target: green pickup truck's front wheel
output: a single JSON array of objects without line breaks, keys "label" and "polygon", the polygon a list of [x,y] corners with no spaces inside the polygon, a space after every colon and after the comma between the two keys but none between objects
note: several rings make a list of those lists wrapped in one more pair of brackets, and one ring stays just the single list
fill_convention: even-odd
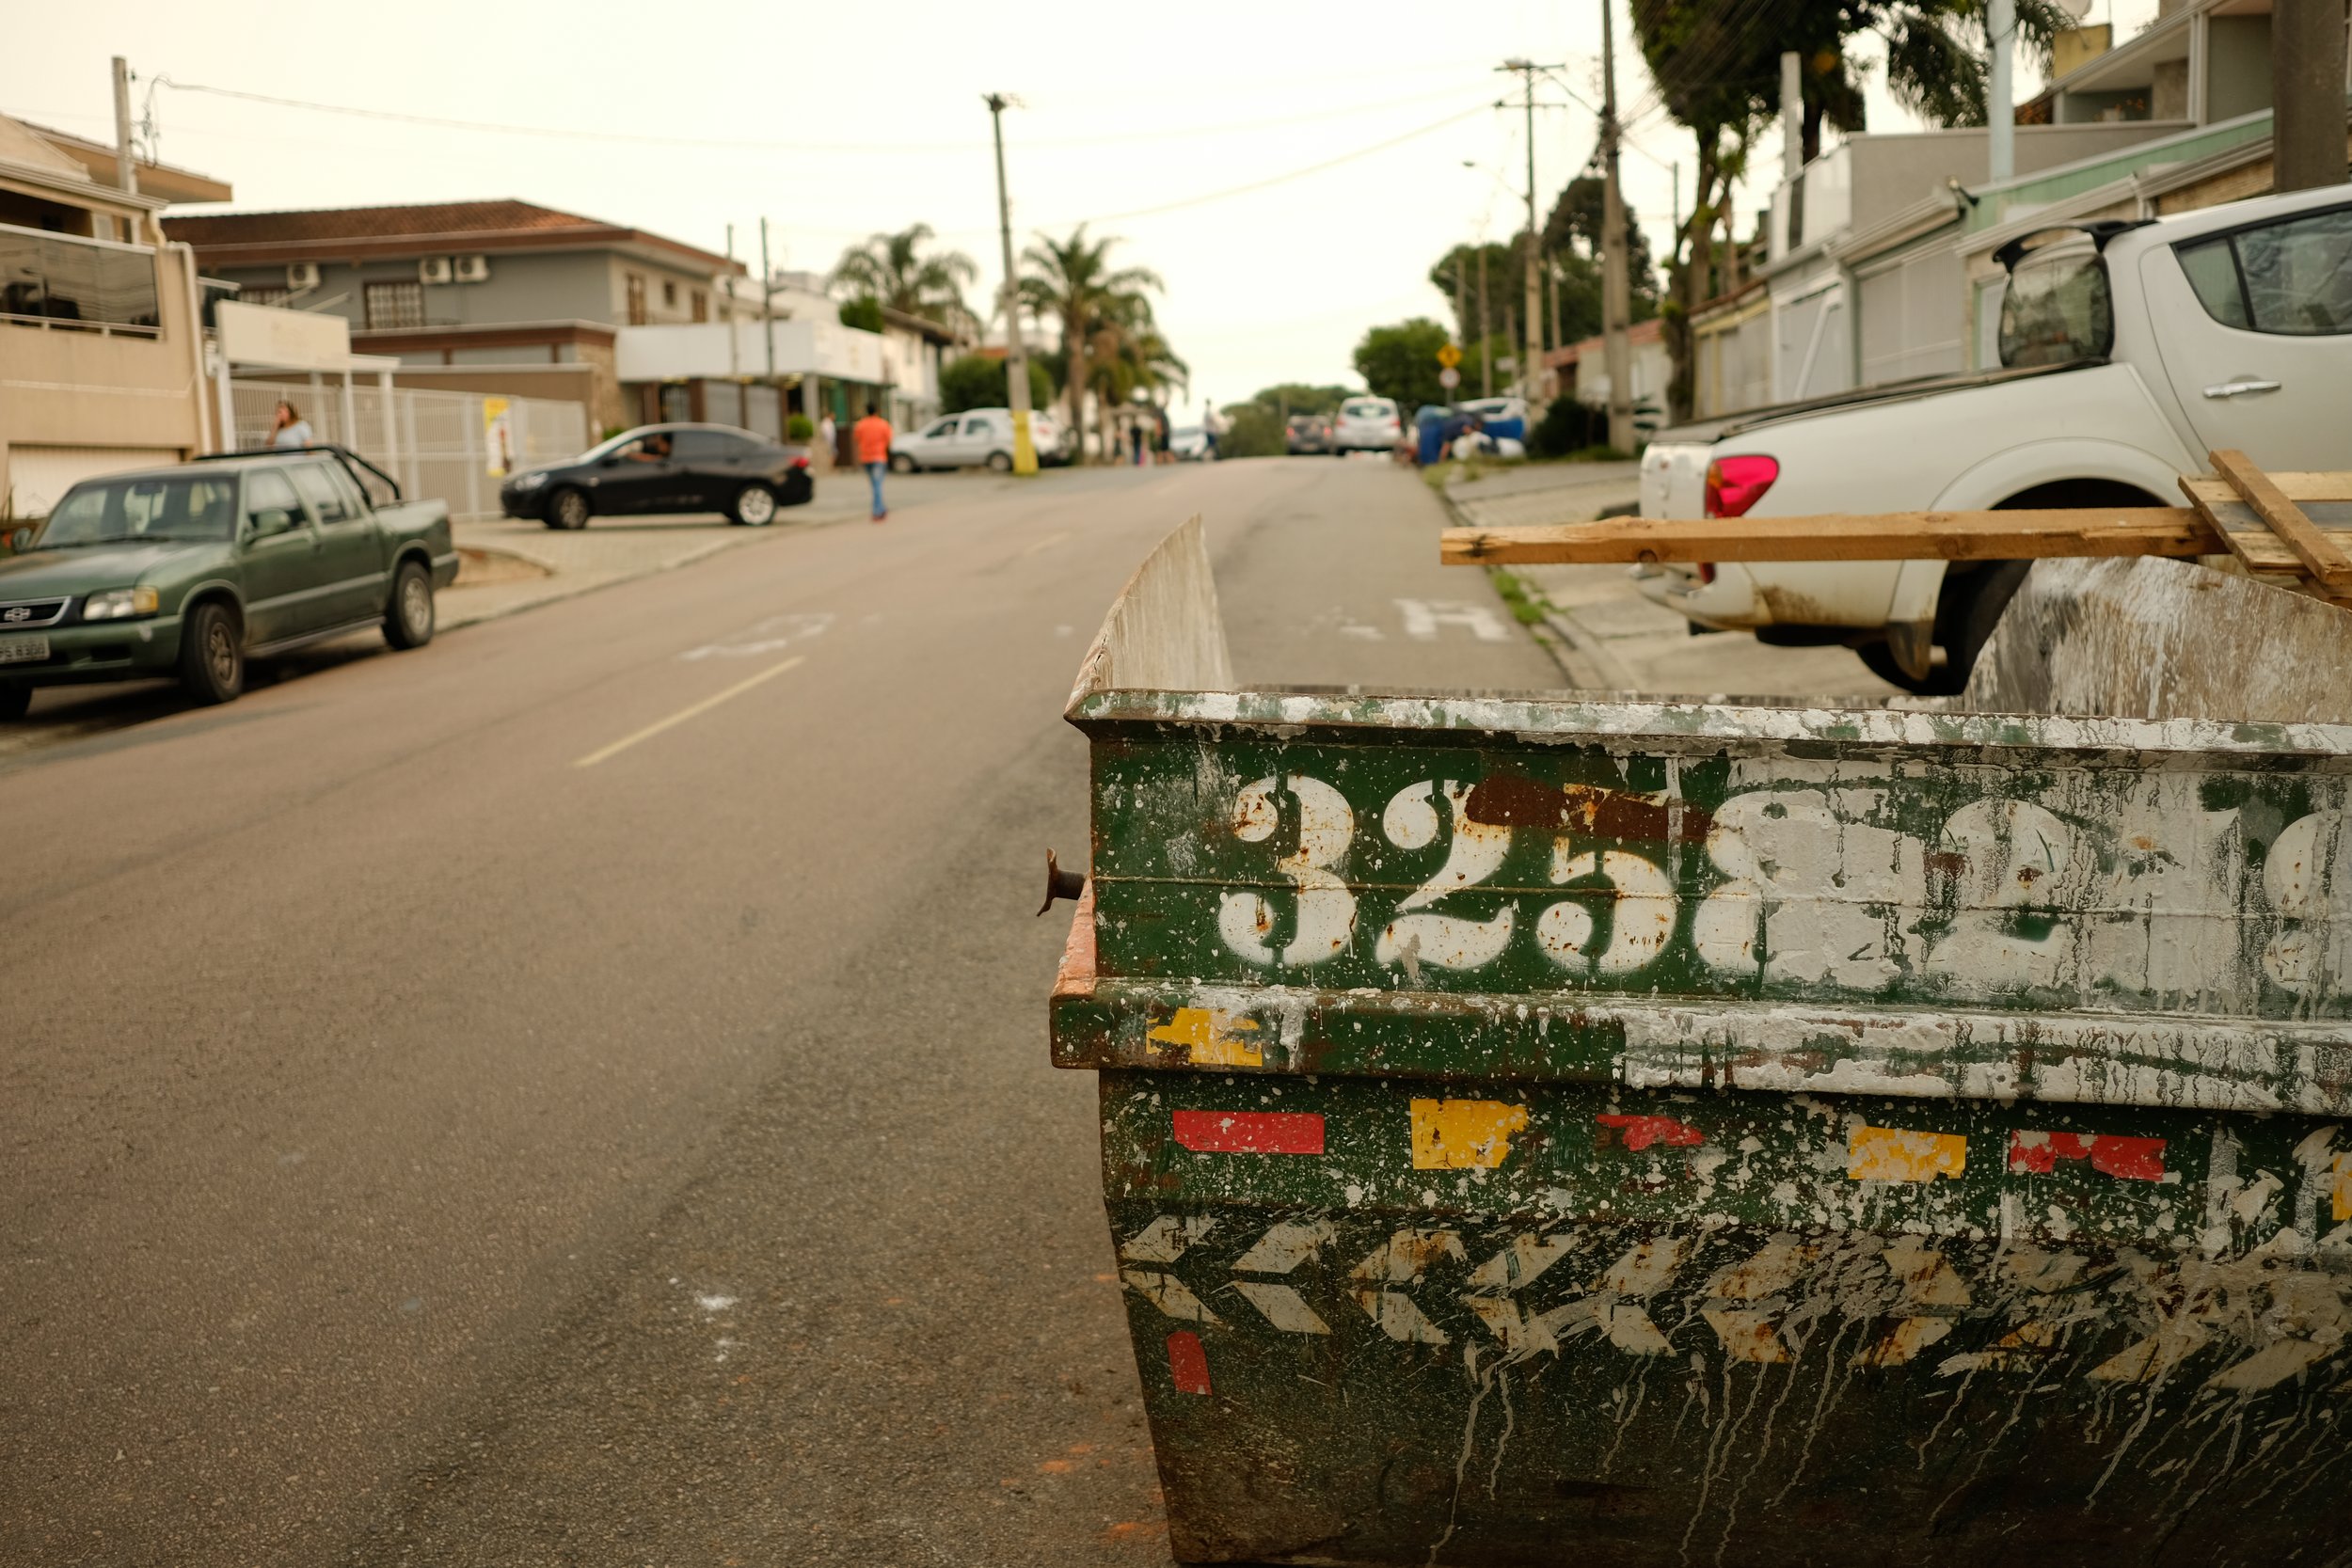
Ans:
[{"label": "green pickup truck's front wheel", "polygon": [[395,576],[392,593],[383,624],[385,639],[396,650],[420,648],[431,641],[436,628],[436,605],[430,578],[423,566],[413,560],[404,562]]},{"label": "green pickup truck's front wheel", "polygon": [[181,680],[194,700],[203,705],[215,705],[234,700],[242,691],[244,668],[242,627],[236,615],[223,603],[212,601],[199,604],[183,620],[180,662]]}]

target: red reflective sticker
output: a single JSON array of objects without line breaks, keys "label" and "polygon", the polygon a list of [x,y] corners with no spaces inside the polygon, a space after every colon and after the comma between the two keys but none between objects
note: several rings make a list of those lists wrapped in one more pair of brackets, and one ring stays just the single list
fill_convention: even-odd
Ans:
[{"label": "red reflective sticker", "polygon": [[1168,1362],[1176,1390],[1181,1393],[1206,1396],[1212,1392],[1210,1376],[1203,1347],[1198,1336],[1190,1331],[1180,1330],[1169,1334],[1167,1342]]},{"label": "red reflective sticker", "polygon": [[1196,1152],[1218,1152],[1322,1155],[1325,1151],[1325,1117],[1318,1113],[1175,1111],[1172,1117],[1172,1131],[1178,1144]]},{"label": "red reflective sticker", "polygon": [[[1612,1114],[1596,1116],[1596,1121],[1604,1128],[1613,1130],[1615,1138],[1629,1150],[1639,1151],[1658,1143],[1678,1148],[1698,1146],[1704,1143],[1704,1134],[1698,1130],[1671,1117]],[[1605,1131],[1601,1135],[1602,1146],[1609,1147],[1613,1133]]]},{"label": "red reflective sticker", "polygon": [[2162,1153],[2168,1141],[2162,1138],[2013,1131],[2008,1165],[2011,1173],[2045,1175],[2053,1172],[2058,1160],[2087,1160],[2095,1171],[2119,1179],[2156,1181],[2166,1175]]}]

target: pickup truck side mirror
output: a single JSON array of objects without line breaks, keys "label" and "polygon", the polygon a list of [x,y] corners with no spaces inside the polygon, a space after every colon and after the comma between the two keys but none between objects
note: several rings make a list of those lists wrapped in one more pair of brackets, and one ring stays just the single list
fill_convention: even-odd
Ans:
[{"label": "pickup truck side mirror", "polygon": [[295,515],[283,507],[254,511],[247,515],[247,542],[256,542],[292,530],[295,525]]}]

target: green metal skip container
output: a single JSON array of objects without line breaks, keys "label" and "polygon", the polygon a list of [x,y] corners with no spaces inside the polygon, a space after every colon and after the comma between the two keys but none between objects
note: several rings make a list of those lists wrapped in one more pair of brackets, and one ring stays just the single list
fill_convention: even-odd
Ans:
[{"label": "green metal skip container", "polygon": [[1068,713],[1091,742],[1092,863],[1050,1008],[1054,1062],[1099,1072],[1104,1193],[1178,1560],[1363,1564],[2280,1564],[2344,1561],[2352,1459],[2352,1158],[2350,728],[1487,696],[1234,690],[1198,524],[1170,535],[1129,584],[1089,653]]}]

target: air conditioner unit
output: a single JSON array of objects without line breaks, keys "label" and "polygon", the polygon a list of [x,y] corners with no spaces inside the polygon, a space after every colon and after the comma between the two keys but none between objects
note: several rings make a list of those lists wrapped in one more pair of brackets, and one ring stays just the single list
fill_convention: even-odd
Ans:
[{"label": "air conditioner unit", "polygon": [[489,275],[486,257],[480,255],[470,255],[454,258],[454,277],[458,283],[475,283],[486,281]]},{"label": "air conditioner unit", "polygon": [[287,287],[291,291],[316,289],[321,283],[321,273],[318,264],[311,262],[295,262],[288,265],[286,269]]},{"label": "air conditioner unit", "polygon": [[453,280],[453,267],[451,259],[446,257],[421,259],[419,263],[419,277],[421,283],[428,284],[450,284]]}]

